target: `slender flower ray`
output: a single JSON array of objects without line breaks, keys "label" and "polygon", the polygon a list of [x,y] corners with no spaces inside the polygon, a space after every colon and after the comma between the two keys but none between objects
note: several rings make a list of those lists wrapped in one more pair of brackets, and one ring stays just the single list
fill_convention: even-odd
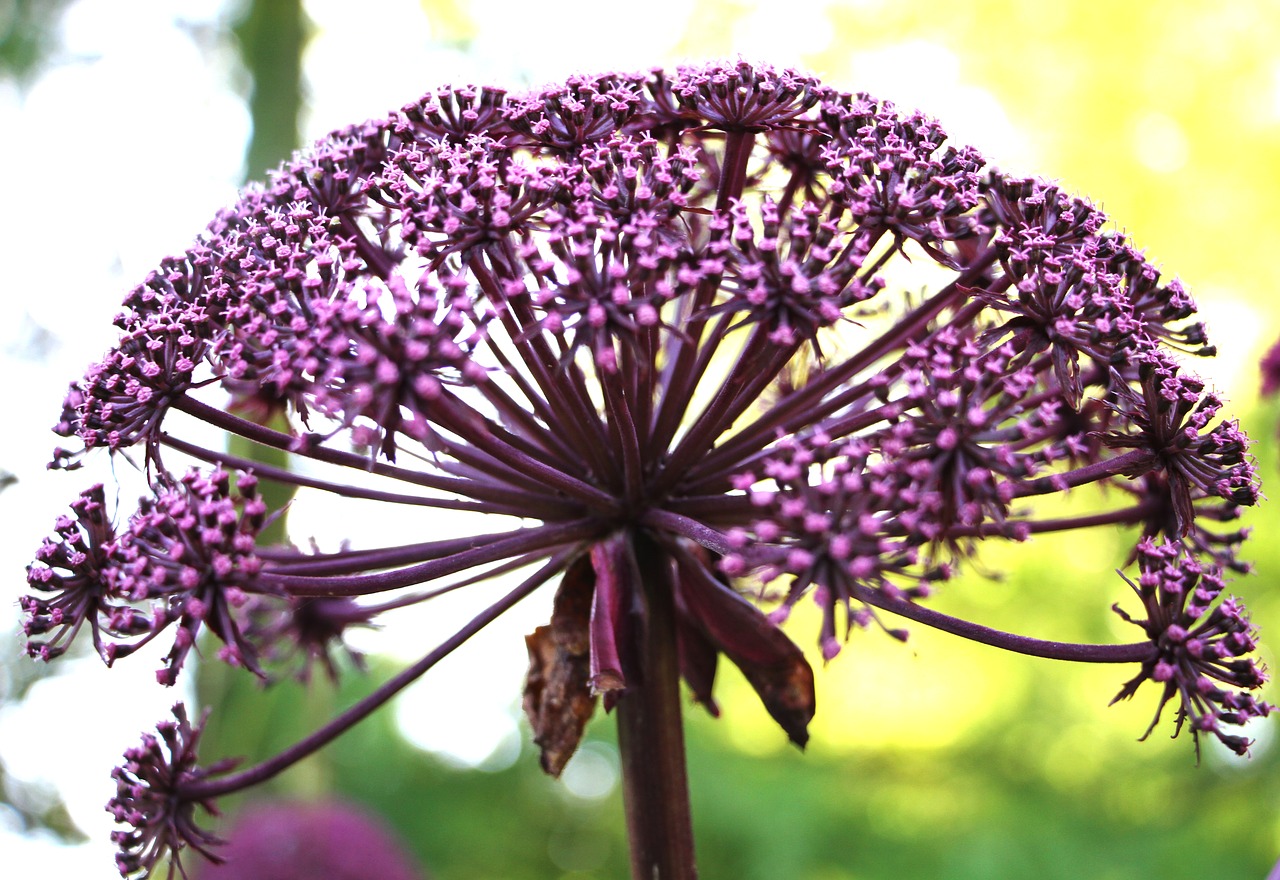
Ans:
[{"label": "slender flower ray", "polygon": [[[212,464],[245,472],[252,472],[259,478],[289,483],[296,486],[323,490],[349,497],[390,503],[458,510],[494,510],[476,504],[452,498],[435,498],[426,496],[382,491],[357,487],[314,478],[253,460],[205,449],[163,432],[160,438],[160,443]],[[518,509],[513,508],[509,512],[515,515]]]},{"label": "slender flower ray", "polygon": [[486,626],[561,571],[574,554],[570,551],[558,554],[500,599],[482,611],[436,648],[400,672],[336,717],[322,728],[270,759],[232,775],[201,781],[177,792],[183,799],[200,801],[222,796],[266,781],[324,746],[361,721],[458,648]]},{"label": "slender flower ray", "polygon": [[[813,381],[784,395],[765,413],[751,425],[723,442],[701,462],[701,467],[708,468],[739,460],[753,449],[765,449],[778,430],[791,431],[838,411],[860,395],[864,386],[844,387],[858,374],[925,331],[929,322],[964,289],[961,278],[942,290],[891,327],[879,338],[842,363],[830,366]],[[994,252],[989,256],[980,257],[968,271],[974,276],[983,272],[994,257]]]},{"label": "slender flower ray", "polygon": [[297,576],[320,577],[389,568],[396,566],[450,558],[469,551],[482,550],[486,553],[494,553],[493,545],[500,544],[505,548],[519,542],[527,542],[532,530],[544,536],[548,533],[525,528],[502,533],[479,534],[466,537],[425,542],[409,545],[362,550],[342,550],[331,553],[298,554],[296,550],[268,555],[268,551],[259,552],[259,556],[269,564],[269,570]]},{"label": "slender flower ray", "polygon": [[282,574],[265,570],[259,577],[262,586],[269,590],[282,590],[296,596],[320,596],[365,595],[420,584],[433,579],[454,574],[463,570],[516,555],[583,540],[597,530],[589,520],[532,528],[511,536],[402,569],[385,572],[347,577],[333,575],[289,574],[287,566]]},{"label": "slender flower ray", "polygon": [[[315,448],[310,440],[294,438],[271,429],[220,411],[194,400],[187,398],[182,401],[182,408],[194,415],[205,418],[212,424],[225,428],[264,445],[303,453],[314,459],[401,480],[422,486],[465,494],[487,501],[515,500],[523,496],[529,498],[531,504],[539,504],[543,499],[518,487],[505,486],[498,482],[487,483],[478,479],[458,480],[406,469],[371,460],[353,453],[326,448]],[[592,493],[592,498],[602,498],[598,493]],[[204,452],[201,457],[213,454]]]},{"label": "slender flower ray", "polygon": [[1016,635],[989,628],[976,623],[942,614],[915,603],[895,598],[880,592],[856,586],[852,592],[860,601],[943,631],[981,643],[1030,656],[1078,662],[1103,663],[1141,662],[1147,660],[1155,651],[1149,642],[1116,645],[1101,645],[1055,642]]}]

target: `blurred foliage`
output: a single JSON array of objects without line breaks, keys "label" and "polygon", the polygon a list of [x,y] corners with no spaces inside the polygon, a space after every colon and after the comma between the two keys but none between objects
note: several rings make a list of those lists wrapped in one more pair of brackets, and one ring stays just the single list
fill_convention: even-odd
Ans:
[{"label": "blurred foliage", "polygon": [[[6,810],[26,831],[38,828],[53,832],[59,839],[70,843],[85,840],[85,835],[72,821],[65,804],[59,797],[57,792],[47,785],[33,784],[16,778],[0,760],[0,818]],[[0,708],[22,701],[36,682],[50,674],[47,665],[28,659],[23,651],[0,655]],[[20,646],[20,631],[0,631],[0,643]]]},{"label": "blurred foliage", "polygon": [[1060,178],[1068,189],[1095,199],[1162,262],[1196,288],[1209,281],[1259,296],[1257,266],[1250,260],[1222,259],[1225,253],[1262,253],[1272,233],[1266,208],[1280,191],[1280,115],[1275,48],[1280,42],[1280,20],[1274,0],[1244,0],[1226,5],[1200,0],[1160,3],[1029,4],[1018,0],[989,0],[966,4],[866,2],[832,4],[828,13],[831,37],[828,47],[810,57],[814,68],[835,73],[846,87],[857,88],[858,51],[903,43],[913,50],[902,59],[928,67],[930,51],[952,52],[960,79],[995,95],[1011,122],[1032,141],[1038,167],[1011,170]]},{"label": "blurred foliage", "polygon": [[299,145],[299,120],[303,103],[302,56],[308,34],[307,22],[301,0],[254,0],[245,5],[240,18],[232,28],[250,82],[247,102],[252,120],[252,133],[246,152],[246,180],[258,180],[290,155]]},{"label": "blurred foliage", "polygon": [[56,28],[62,13],[71,0],[0,0],[0,79],[9,79],[21,86],[28,84],[39,74],[48,58],[57,47]]},{"label": "blurred foliage", "polygon": [[[719,722],[690,707],[688,732],[695,827],[703,876],[765,880],[798,876],[815,880],[876,880],[894,878],[1123,878],[1161,876],[1262,877],[1273,857],[1257,813],[1274,809],[1280,788],[1280,754],[1269,748],[1244,768],[1210,753],[1197,769],[1188,742],[1167,743],[1163,729],[1143,746],[1130,748],[1134,732],[1065,713],[1060,688],[1070,689],[1070,672],[1048,676],[1013,706],[984,719],[947,748],[919,748],[916,735],[921,713],[892,713],[866,701],[862,723],[891,731],[893,745],[851,746],[820,735],[802,755],[748,701],[731,697]],[[601,878],[625,876],[627,865],[620,793],[616,789],[602,799],[575,796],[567,786],[543,776],[527,740],[518,760],[498,770],[459,770],[415,749],[400,737],[389,712],[373,716],[327,750],[323,762],[334,789],[384,815],[438,880]],[[266,701],[242,675],[243,693],[221,697],[205,745],[238,753],[268,754],[309,731],[318,719],[305,690],[291,683],[277,685],[275,699]],[[303,764],[249,797],[315,790],[314,767]],[[324,682],[313,685],[346,706],[392,670],[384,666],[365,678],[349,677],[335,696]],[[612,722],[601,714],[590,727],[586,749],[594,756],[612,754]],[[858,665],[866,655],[889,647],[887,638],[871,632],[834,664]],[[748,751],[736,746],[744,725],[769,746]],[[440,724],[457,724],[466,707],[440,706]],[[880,680],[883,692],[914,690],[913,680]],[[746,685],[735,677],[728,691],[744,696]]]},{"label": "blurred foliage", "polygon": [[[58,48],[56,29],[65,8],[71,0],[0,0],[0,84],[8,81],[22,90],[39,75]],[[31,786],[14,780],[0,762],[0,807],[13,811],[9,814],[25,828],[44,828],[69,841],[81,840],[84,836],[71,821],[65,806],[54,792],[43,787]],[[32,685],[45,674],[45,667],[7,650],[0,657],[0,707],[22,700]],[[31,338],[21,340],[35,355],[48,340],[37,335],[25,334]],[[7,645],[20,645],[19,636],[5,628],[0,633],[0,642]],[[14,475],[0,466],[0,492],[17,480]]]}]

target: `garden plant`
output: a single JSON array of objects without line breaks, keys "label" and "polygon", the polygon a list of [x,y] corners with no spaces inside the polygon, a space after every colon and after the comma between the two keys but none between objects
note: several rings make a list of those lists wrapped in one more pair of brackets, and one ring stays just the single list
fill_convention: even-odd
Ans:
[{"label": "garden plant", "polygon": [[[1153,730],[1160,722],[1245,755],[1248,723],[1271,709],[1252,693],[1265,682],[1250,622],[1225,582],[1247,571],[1237,513],[1260,498],[1246,437],[1186,361],[1214,353],[1189,294],[1155,267],[1094,206],[1051,183],[995,171],[974,148],[951,144],[932,118],[789,71],[740,62],[589,77],[515,96],[494,88],[443,87],[383,119],[339,130],[301,153],[218,215],[185,253],[167,259],[125,298],[118,343],[67,392],[53,466],[73,471],[88,454],[108,454],[141,470],[152,490],[122,515],[111,486],[84,488],[29,566],[23,607],[30,655],[49,660],[85,638],[109,665],[157,639],[170,646],[157,680],[173,686],[195,651],[262,677],[341,673],[344,634],[456,589],[485,594],[487,606],[452,636],[294,746],[253,766],[197,754],[204,712],[178,705],[115,769],[118,866],[124,876],[182,875],[188,847],[216,860],[219,840],[204,818],[220,798],[271,778],[340,736],[514,605],[539,590],[554,596],[549,621],[529,635],[524,708],[546,772],[559,775],[597,712],[616,717],[634,878],[696,876],[683,741],[684,689],[712,715],[720,660],[737,665],[788,739],[803,747],[815,707],[813,659],[875,649],[876,631],[904,641],[903,620],[1011,651],[1070,661],[1124,664],[1114,700],[1151,692]],[[1069,531],[1084,553],[1099,529],[1130,535],[1128,558],[1116,558],[1117,613],[1132,625],[1133,642],[1103,645],[1040,640],[932,611],[927,598],[981,559],[983,546]],[[277,517],[258,488],[266,481],[394,507],[398,526],[382,546],[271,546],[258,536]],[[288,469],[224,451],[219,431],[292,456]],[[801,603],[816,606],[817,633],[783,624]]]}]

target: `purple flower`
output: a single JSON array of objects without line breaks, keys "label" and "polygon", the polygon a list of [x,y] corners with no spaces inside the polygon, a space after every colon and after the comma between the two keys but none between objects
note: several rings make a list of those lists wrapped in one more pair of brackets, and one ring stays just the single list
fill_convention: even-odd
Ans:
[{"label": "purple flower", "polygon": [[343,638],[349,628],[371,628],[370,620],[377,612],[347,597],[286,598],[257,594],[243,612],[249,623],[243,629],[243,637],[252,645],[261,645],[266,660],[276,667],[293,666],[296,678],[305,683],[310,679],[313,668],[318,664],[332,682],[339,679],[339,662],[335,657],[336,650],[342,648],[352,663],[363,669],[363,656],[345,645]]},{"label": "purple flower", "polygon": [[[382,120],[334,132],[220,213],[187,254],[168,260],[127,298],[120,344],[70,389],[57,431],[84,446],[54,456],[69,468],[85,450],[143,445],[156,493],[117,531],[98,510],[61,523],[28,578],[45,597],[25,600],[35,654],[53,654],[89,619],[96,639],[148,640],[173,623],[177,637],[161,679],[170,683],[203,629],[215,634],[223,658],[259,673],[288,654],[326,665],[345,628],[517,570],[523,579],[455,635],[306,740],[254,769],[198,788],[207,798],[263,780],[339,735],[520,599],[545,586],[556,591],[552,621],[531,635],[525,706],[549,773],[565,766],[599,700],[620,716],[630,815],[639,823],[676,815],[675,826],[636,831],[640,853],[680,849],[680,761],[678,675],[710,712],[719,657],[737,665],[790,739],[803,745],[815,708],[811,665],[780,624],[804,600],[819,606],[818,651],[830,661],[856,630],[874,623],[903,640],[889,613],[1012,650],[1065,659],[1143,663],[1142,679],[1160,680],[1198,733],[1266,713],[1246,692],[1263,682],[1243,656],[1254,644],[1235,600],[1187,599],[1220,589],[1220,571],[1245,572],[1240,531],[1216,531],[1260,497],[1246,439],[1180,357],[1213,354],[1190,299],[1088,204],[1047,183],[992,171],[975,149],[950,144],[936,121],[860,94],[840,94],[797,72],[742,63],[577,78],[524,96],[466,86],[433,93]],[[1131,525],[1148,641],[1125,646],[1036,641],[941,615],[921,603],[993,541]],[[255,478],[394,506],[410,539],[328,552],[255,546],[267,516]],[[297,473],[238,458],[184,437],[166,418],[174,412],[308,461]],[[254,408],[291,417],[285,431],[234,414]],[[440,511],[457,520],[461,537],[434,535]],[[657,787],[643,778],[650,759],[672,770]],[[191,458],[217,469],[174,476]],[[1069,492],[1082,497],[1070,514],[1056,499]],[[638,855],[637,877],[658,868]]]},{"label": "purple flower", "polygon": [[256,495],[256,479],[249,473],[238,477],[236,498],[231,495],[229,473],[219,470],[210,473],[190,472],[173,487],[160,490],[154,498],[143,499],[127,530],[113,546],[111,574],[113,591],[135,603],[148,604],[154,609],[152,630],[155,634],[172,622],[176,632],[174,645],[157,677],[162,684],[171,685],[202,628],[207,628],[225,644],[218,655],[227,662],[259,672],[253,647],[243,637],[234,609],[246,601],[248,591],[253,591],[261,563],[255,553],[255,539],[264,522],[265,505]]},{"label": "purple flower", "polygon": [[1166,705],[1173,701],[1176,713],[1175,736],[1188,721],[1198,754],[1200,734],[1211,734],[1236,754],[1245,754],[1251,742],[1247,737],[1224,730],[1224,726],[1241,727],[1255,718],[1268,716],[1273,707],[1248,693],[1267,682],[1267,672],[1254,660],[1245,656],[1256,649],[1256,632],[1236,597],[1220,597],[1225,585],[1218,570],[1188,558],[1180,544],[1158,544],[1148,538],[1138,546],[1139,582],[1127,580],[1143,604],[1148,618],[1136,620],[1116,606],[1114,610],[1129,622],[1142,627],[1157,649],[1143,664],[1140,673],[1128,682],[1112,702],[1129,698],[1149,679],[1162,689],[1158,710],[1143,738],[1154,729]]},{"label": "purple flower", "polygon": [[52,594],[48,599],[36,594],[21,598],[28,655],[47,661],[62,654],[83,626],[88,623],[95,650],[109,663],[114,655],[113,645],[103,637],[130,638],[150,629],[150,620],[110,593],[105,576],[115,532],[106,513],[104,488],[100,483],[83,492],[71,506],[76,518],[61,516],[55,525],[56,538],[48,538],[36,554],[36,562],[27,568],[27,584],[39,593]]},{"label": "purple flower", "polygon": [[[64,404],[64,416],[54,430],[62,436],[78,438],[86,451],[97,446],[119,451],[142,441],[149,460],[158,453],[158,430],[167,408],[193,386],[195,370],[205,356],[211,329],[208,309],[213,303],[203,272],[196,268],[206,259],[199,245],[182,258],[169,258],[126,298],[127,311],[115,319],[121,331],[120,343],[100,363],[93,365],[80,383],[72,386]],[[53,463],[66,466],[79,456],[57,449]]]},{"label": "purple flower", "polygon": [[162,684],[171,685],[202,629],[208,629],[224,642],[219,658],[262,674],[256,662],[256,648],[244,637],[237,609],[260,590],[255,583],[261,564],[255,550],[255,537],[265,521],[266,506],[256,494],[256,477],[241,473],[233,495],[228,472],[217,469],[209,474],[193,470],[168,487],[157,487],[155,496],[141,499],[138,510],[118,534],[105,516],[103,486],[94,486],[72,505],[78,520],[62,517],[56,525],[58,540],[47,539],[28,571],[28,583],[39,591],[57,593],[51,600],[29,595],[22,600],[27,636],[37,636],[56,630],[53,640],[30,639],[27,652],[46,660],[61,653],[84,622],[89,621],[96,650],[109,665],[174,626],[174,644],[157,678]]},{"label": "purple flower", "polygon": [[1265,395],[1273,395],[1280,391],[1280,341],[1268,351],[1261,364],[1262,380],[1261,392]]},{"label": "purple flower", "polygon": [[[1192,529],[1196,516],[1195,500],[1217,496],[1236,505],[1254,505],[1259,498],[1255,468],[1247,456],[1248,440],[1235,422],[1216,419],[1223,402],[1196,377],[1180,374],[1178,364],[1162,351],[1143,352],[1138,364],[1138,384],[1118,389],[1116,406],[1123,412],[1125,429],[1109,433],[1104,439],[1108,445],[1148,454],[1161,474],[1174,517],[1176,537],[1181,537]],[[1141,473],[1153,469],[1144,464]]]},{"label": "purple flower", "polygon": [[201,866],[196,876],[202,880],[366,880],[422,880],[423,875],[383,822],[350,805],[334,802],[311,803],[267,802],[248,807],[227,833],[227,843],[219,852],[221,860],[219,864]]},{"label": "purple flower", "polygon": [[119,848],[116,860],[121,875],[125,877],[141,873],[149,876],[168,855],[170,880],[177,874],[186,880],[188,876],[179,854],[188,845],[214,861],[219,859],[211,848],[223,842],[217,836],[199,827],[194,819],[197,806],[214,815],[218,813],[212,801],[200,795],[195,787],[201,782],[230,770],[236,761],[223,761],[206,768],[198,767],[197,749],[203,723],[192,724],[182,703],[172,707],[176,721],[164,721],[157,725],[157,735],[144,734],[141,745],[124,752],[125,763],[115,769],[116,793],[106,806],[118,823],[130,826],[130,830],[113,832],[112,838]]}]

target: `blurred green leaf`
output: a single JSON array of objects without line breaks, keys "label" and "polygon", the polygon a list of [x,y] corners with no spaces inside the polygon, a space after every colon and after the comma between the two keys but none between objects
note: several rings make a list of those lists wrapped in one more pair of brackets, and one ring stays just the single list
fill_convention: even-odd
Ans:
[{"label": "blurred green leaf", "polygon": [[57,47],[56,27],[69,0],[0,0],[0,78],[10,78],[22,86],[31,82]]},{"label": "blurred green leaf", "polygon": [[302,55],[308,35],[308,26],[301,0],[255,0],[246,5],[243,16],[233,28],[244,65],[250,76],[248,102],[252,123],[252,135],[245,161],[247,180],[258,180],[291,154],[298,146],[302,91]]}]

